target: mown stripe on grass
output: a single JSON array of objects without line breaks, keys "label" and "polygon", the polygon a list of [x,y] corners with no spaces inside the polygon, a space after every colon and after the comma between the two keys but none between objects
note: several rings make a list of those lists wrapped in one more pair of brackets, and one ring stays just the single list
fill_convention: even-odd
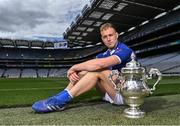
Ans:
[{"label": "mown stripe on grass", "polygon": [[45,114],[38,114],[34,113],[31,107],[13,108],[0,109],[0,125],[79,125],[133,125],[131,126],[138,125],[179,125],[180,123],[180,117],[179,119],[180,111],[180,103],[179,99],[180,95],[176,95],[169,95],[163,96],[149,97],[144,99],[145,101],[143,105],[141,105],[141,109],[145,111],[147,115],[143,118],[137,119],[133,119],[125,118],[123,115],[123,110],[129,106],[124,105],[118,106],[103,102],[98,101],[96,102],[92,101],[86,102],[83,101],[75,103],[70,103],[67,108],[63,111]]},{"label": "mown stripe on grass", "polygon": [[54,89],[52,90],[62,88],[60,87],[52,87],[50,88],[21,88],[7,89],[0,89],[0,91],[19,91],[32,90],[49,90]]}]

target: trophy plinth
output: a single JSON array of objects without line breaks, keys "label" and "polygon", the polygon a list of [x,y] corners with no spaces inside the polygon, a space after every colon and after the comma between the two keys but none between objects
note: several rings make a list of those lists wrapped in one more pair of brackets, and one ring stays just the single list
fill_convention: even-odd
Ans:
[{"label": "trophy plinth", "polygon": [[139,109],[139,107],[129,107],[131,108],[126,108],[123,113],[124,116],[128,118],[141,118],[145,116],[145,112]]},{"label": "trophy plinth", "polygon": [[[130,107],[128,108],[126,108],[123,113],[124,116],[130,118],[141,118],[145,116],[145,112],[143,112],[140,108],[144,101],[144,98],[152,93],[155,89],[156,84],[161,80],[161,74],[159,70],[155,68],[151,68],[149,72],[149,75],[146,75],[145,70],[146,69],[142,67],[141,68],[139,63],[135,61],[134,56],[132,56],[132,61],[126,64],[126,67],[122,68],[121,71],[121,72],[116,71],[112,71],[112,75],[111,73],[109,77],[110,81],[114,84],[116,90],[118,90],[122,95],[126,104]],[[147,79],[152,79],[152,75],[154,75],[158,76],[158,78],[156,82],[153,86],[154,87],[150,89],[146,84]]]},{"label": "trophy plinth", "polygon": [[140,109],[140,105],[142,105],[144,101],[144,96],[145,98],[148,94],[149,96],[149,92],[145,91],[146,90],[142,91],[136,91],[138,90],[134,91],[134,90],[129,91],[123,90],[125,91],[121,90],[123,91],[121,92],[124,98],[126,104],[129,105],[129,108],[126,108],[123,113],[124,116],[130,118],[141,118],[145,116],[145,112]]}]

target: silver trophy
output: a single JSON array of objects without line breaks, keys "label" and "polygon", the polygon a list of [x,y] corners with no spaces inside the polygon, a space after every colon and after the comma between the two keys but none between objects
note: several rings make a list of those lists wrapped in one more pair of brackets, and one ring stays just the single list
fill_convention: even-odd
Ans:
[{"label": "silver trophy", "polygon": [[[112,71],[112,75],[111,73],[109,77],[110,81],[114,84],[116,90],[121,93],[123,97],[126,104],[130,106],[130,107],[125,109],[123,113],[124,116],[130,118],[139,118],[144,117],[145,113],[138,107],[143,104],[144,100],[144,96],[145,97],[151,94],[155,89],[155,87],[161,79],[161,74],[159,70],[155,68],[151,68],[149,72],[150,73],[146,75],[146,73],[145,68],[139,66],[141,65],[136,61],[135,60],[135,55],[132,55],[131,57],[132,59],[133,60],[126,64],[126,67],[122,68],[121,71],[121,72],[116,71]],[[154,84],[152,88],[149,88],[146,84],[146,83],[148,79],[153,79],[151,78],[155,76],[157,76],[157,80]]]}]

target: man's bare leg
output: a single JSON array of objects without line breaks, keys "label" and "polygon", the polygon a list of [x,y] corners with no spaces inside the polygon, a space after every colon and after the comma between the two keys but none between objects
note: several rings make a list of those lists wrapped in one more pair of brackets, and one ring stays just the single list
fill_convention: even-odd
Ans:
[{"label": "man's bare leg", "polygon": [[[77,83],[73,84],[70,82],[65,89],[69,90],[73,89],[71,88]],[[78,74],[80,78],[81,78],[88,73],[87,71],[83,71]]]},{"label": "man's bare leg", "polygon": [[111,72],[110,70],[102,70],[104,71],[93,72],[89,72],[78,81],[69,91],[73,97],[79,96],[79,95],[83,94],[83,93],[88,91],[94,87],[98,85],[98,86],[103,93],[107,92],[112,99],[114,99],[116,93],[113,86],[110,82],[108,78],[108,77]]},{"label": "man's bare leg", "polygon": [[65,89],[70,90],[71,90],[74,85],[70,83],[69,83]]},{"label": "man's bare leg", "polygon": [[109,73],[110,75],[110,71],[108,70],[102,70],[104,71],[94,72],[89,72],[82,77],[75,85],[72,85],[71,82],[67,88],[66,89],[68,90],[64,90],[62,91],[58,94],[54,96],[44,100],[40,100],[40,101],[34,103],[32,107],[33,110],[39,113],[50,112],[55,111],[62,110],[66,107],[64,106],[69,103],[72,99],[72,98],[80,95],[85,92],[89,91],[89,90],[97,85],[99,85],[99,87],[101,90],[102,91],[107,92],[112,99],[114,99],[116,94],[113,85],[109,82],[108,77]]}]

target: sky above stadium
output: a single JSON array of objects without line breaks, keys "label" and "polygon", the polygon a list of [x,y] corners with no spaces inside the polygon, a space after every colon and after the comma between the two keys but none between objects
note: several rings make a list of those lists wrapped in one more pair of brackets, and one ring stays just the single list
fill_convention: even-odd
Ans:
[{"label": "sky above stadium", "polygon": [[9,38],[13,39],[20,38],[25,39],[23,38],[30,39],[37,38],[37,36],[44,37],[62,37],[62,34],[75,18],[81,11],[85,4],[89,4],[89,0],[0,0],[0,38]]}]

